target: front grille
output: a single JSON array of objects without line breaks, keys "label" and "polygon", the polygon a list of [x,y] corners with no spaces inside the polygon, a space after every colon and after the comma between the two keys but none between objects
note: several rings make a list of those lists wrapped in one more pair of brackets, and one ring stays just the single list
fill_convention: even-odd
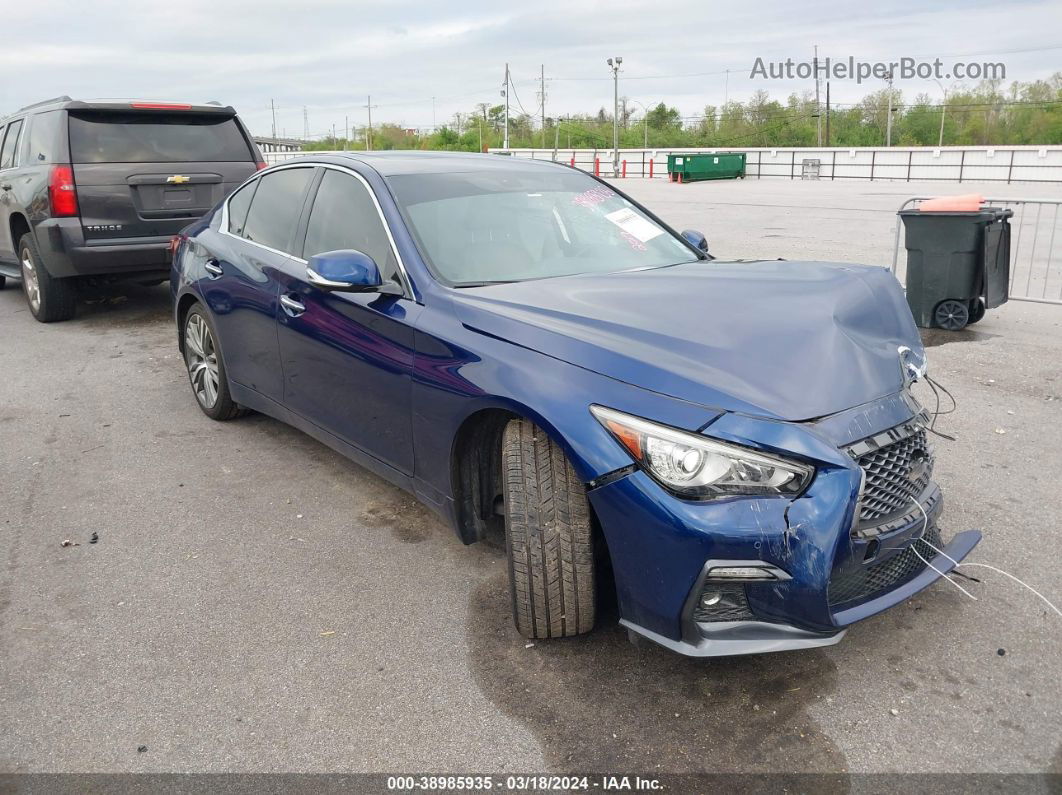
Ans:
[{"label": "front grille", "polygon": [[930,561],[938,554],[933,548],[942,549],[942,543],[939,531],[935,526],[929,526],[924,535],[925,540],[920,539],[900,552],[885,560],[835,572],[828,586],[828,600],[831,607],[850,602],[867,599],[895,588],[912,579],[927,567],[926,561]]},{"label": "front grille", "polygon": [[933,458],[924,427],[909,427],[910,434],[860,455],[856,459],[866,476],[862,499],[860,505],[859,524],[875,523],[902,510],[911,511],[912,504],[926,490],[932,476]]}]

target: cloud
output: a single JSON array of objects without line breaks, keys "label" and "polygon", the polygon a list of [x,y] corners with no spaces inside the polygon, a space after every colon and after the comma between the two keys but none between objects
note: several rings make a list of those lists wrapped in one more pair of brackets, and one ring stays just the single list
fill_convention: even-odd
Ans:
[{"label": "cloud", "polygon": [[[504,64],[509,61],[522,107],[537,114],[540,64],[546,64],[547,115],[593,111],[612,102],[607,56],[624,55],[620,91],[638,102],[677,104],[685,116],[765,87],[775,97],[813,89],[812,81],[752,81],[748,74],[755,59],[809,59],[816,42],[822,56],[884,59],[1014,50],[1054,44],[1044,37],[1062,28],[1062,6],[1056,2],[930,2],[917,6],[891,0],[855,9],[839,0],[820,0],[798,4],[776,0],[754,4],[706,4],[701,0],[673,0],[667,3],[573,0],[516,6],[476,0],[453,4],[416,0],[352,3],[347,0],[310,0],[298,4],[220,0],[184,0],[180,3],[44,0],[5,9],[5,30],[19,30],[0,52],[0,67],[9,78],[0,83],[0,112],[62,93],[82,97],[119,96],[221,101],[235,105],[255,132],[268,133],[271,122],[270,99],[276,104],[278,131],[302,134],[304,106],[315,134],[337,125],[364,123],[366,97],[372,94],[376,118],[425,127],[439,123],[482,102],[499,103]],[[981,57],[1007,63],[1009,80],[1041,78],[1062,67],[1062,49]],[[879,85],[833,84],[834,101],[850,102]],[[908,93],[939,93],[934,83],[900,85]]]}]

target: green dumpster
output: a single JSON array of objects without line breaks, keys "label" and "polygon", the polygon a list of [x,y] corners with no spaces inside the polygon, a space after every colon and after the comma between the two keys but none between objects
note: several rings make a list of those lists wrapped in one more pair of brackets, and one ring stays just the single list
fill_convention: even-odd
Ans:
[{"label": "green dumpster", "polygon": [[690,182],[699,180],[744,178],[746,171],[746,153],[728,153],[708,154],[696,153],[694,154],[669,154],[667,166],[670,181]]}]

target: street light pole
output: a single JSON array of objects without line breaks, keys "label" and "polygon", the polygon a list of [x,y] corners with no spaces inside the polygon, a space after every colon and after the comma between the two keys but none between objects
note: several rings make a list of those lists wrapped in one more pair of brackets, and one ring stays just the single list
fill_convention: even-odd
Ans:
[{"label": "street light pole", "polygon": [[505,99],[504,124],[504,132],[503,147],[507,152],[509,149],[509,86],[510,82],[509,71],[509,66],[507,62],[505,65],[505,78],[502,93]]},{"label": "street light pole", "polygon": [[945,121],[947,103],[948,91],[939,80],[934,79],[934,80],[942,90],[944,99],[943,99],[941,120],[938,141],[938,147],[942,147]]},{"label": "street light pole", "polygon": [[887,121],[886,130],[886,147],[891,147],[892,119],[892,112],[893,108],[892,104],[893,94],[892,96],[893,72],[890,68],[887,76],[888,96]]},{"label": "street light pole", "polygon": [[618,90],[618,74],[622,61],[622,57],[618,57],[606,59],[608,64],[613,73],[614,81],[614,137],[613,176],[617,175],[619,170],[618,133],[618,115],[619,111]]}]

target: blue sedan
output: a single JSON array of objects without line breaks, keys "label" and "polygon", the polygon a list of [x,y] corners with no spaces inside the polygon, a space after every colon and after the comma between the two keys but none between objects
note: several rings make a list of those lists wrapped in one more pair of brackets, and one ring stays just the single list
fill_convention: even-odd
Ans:
[{"label": "blue sedan", "polygon": [[676,233],[648,210],[605,182],[567,166],[484,155],[397,152],[299,158],[260,172],[175,240],[171,283],[179,342],[195,399],[212,420],[230,420],[252,409],[289,423],[413,494],[447,521],[466,545],[496,533],[506,544],[515,625],[529,639],[569,636],[591,631],[603,599],[617,600],[623,626],[683,655],[711,656],[807,648],[837,643],[848,625],[896,605],[951,570],[981,539],[976,530],[943,539],[938,524],[942,506],[924,412],[909,389],[925,370],[925,352],[898,282],[883,268],[812,262],[713,260],[699,232]]}]

